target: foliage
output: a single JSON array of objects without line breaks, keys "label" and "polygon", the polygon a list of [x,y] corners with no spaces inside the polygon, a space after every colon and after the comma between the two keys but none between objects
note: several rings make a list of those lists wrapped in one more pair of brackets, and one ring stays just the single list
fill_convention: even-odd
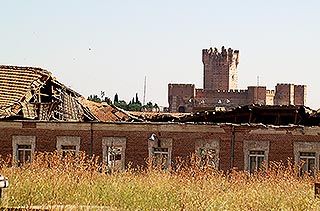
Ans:
[{"label": "foliage", "polygon": [[94,102],[98,102],[98,103],[102,102],[100,97],[97,96],[99,95],[90,95],[90,97],[89,95],[87,99]]},{"label": "foliage", "polygon": [[[137,92],[134,98],[128,103],[124,100],[119,100],[119,97],[117,93],[116,93],[114,97],[113,104],[118,107],[125,110],[130,111],[157,111],[159,110],[159,106],[155,103],[154,105],[152,102],[149,102],[145,105],[141,105],[143,104],[139,101],[138,94]],[[105,96],[105,92],[101,91],[101,97],[100,97],[97,95],[90,95],[87,99],[95,102],[107,102],[110,106],[112,103],[112,102],[110,98]]]},{"label": "foliage", "polygon": [[4,191],[4,197],[1,204],[6,207],[19,206],[27,206],[74,205],[104,206],[109,209],[130,210],[320,210],[320,199],[314,197],[313,184],[314,178],[307,176],[301,178],[297,176],[297,172],[293,166],[289,165],[285,167],[281,164],[271,164],[267,171],[259,172],[250,175],[246,172],[233,170],[229,172],[218,171],[208,166],[200,167],[195,161],[188,165],[182,165],[184,162],[172,162],[180,164],[165,171],[154,168],[150,165],[145,169],[128,169],[124,172],[117,172],[110,174],[104,173],[105,166],[99,163],[97,157],[89,158],[84,153],[76,157],[63,158],[57,153],[38,153],[31,164],[26,165],[20,168],[10,167],[10,162],[1,162],[1,173],[10,179],[10,187]]}]

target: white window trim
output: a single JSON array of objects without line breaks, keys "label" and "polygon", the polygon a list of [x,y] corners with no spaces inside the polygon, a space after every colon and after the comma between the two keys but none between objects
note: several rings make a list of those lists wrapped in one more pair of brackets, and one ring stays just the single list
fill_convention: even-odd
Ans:
[{"label": "white window trim", "polygon": [[198,155],[201,148],[208,149],[206,150],[211,149],[215,150],[215,154],[216,158],[214,162],[215,162],[216,168],[219,169],[220,153],[220,141],[217,139],[200,139],[202,140],[197,140],[195,144],[195,154]]},{"label": "white window trim", "polygon": [[[103,137],[102,140],[102,150],[103,162],[106,162],[106,157],[108,156],[107,152],[107,148],[110,147],[122,147],[121,156],[121,168],[124,169],[125,169],[125,158],[126,142],[126,138],[124,137]],[[108,163],[105,164],[109,165]]]},{"label": "white window trim", "polygon": [[76,146],[76,154],[78,154],[80,150],[80,137],[76,136],[57,136],[56,148],[58,152],[61,152],[62,150],[62,146]]},{"label": "white window trim", "polygon": [[18,145],[31,145],[31,160],[32,160],[34,152],[35,152],[36,140],[36,136],[12,136],[12,141],[13,155],[14,159],[13,162],[17,162],[18,158]]},{"label": "white window trim", "polygon": [[250,153],[250,151],[264,151],[264,162],[267,168],[269,160],[268,158],[269,156],[270,141],[259,141],[245,140],[243,143],[244,161],[244,170],[249,171],[250,171],[249,167],[250,167],[249,163],[250,161],[250,157],[249,159]]},{"label": "white window trim", "polygon": [[[168,148],[168,152],[165,154],[168,154],[168,169],[171,165],[172,159],[172,138],[166,138],[158,137],[158,138],[160,141],[160,147],[163,148]],[[149,159],[152,159],[154,155],[154,148],[157,148],[158,146],[158,145],[157,141],[154,141],[148,140],[148,145]]]},{"label": "white window trim", "polygon": [[319,167],[320,149],[320,142],[295,142],[293,143],[294,147],[294,160],[296,165],[300,165],[300,152],[314,152],[315,154],[315,172],[319,171]]}]

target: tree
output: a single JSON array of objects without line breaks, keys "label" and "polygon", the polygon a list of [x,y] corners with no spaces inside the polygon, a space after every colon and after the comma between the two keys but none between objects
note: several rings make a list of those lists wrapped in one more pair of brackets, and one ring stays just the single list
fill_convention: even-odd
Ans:
[{"label": "tree", "polygon": [[138,98],[138,93],[136,93],[135,102],[136,103],[140,103],[139,99]]},{"label": "tree", "polygon": [[94,102],[99,102],[100,104],[101,100],[98,96],[99,95],[90,95],[87,99]]},{"label": "tree", "polygon": [[119,101],[117,92],[114,97],[114,104],[118,103]]}]

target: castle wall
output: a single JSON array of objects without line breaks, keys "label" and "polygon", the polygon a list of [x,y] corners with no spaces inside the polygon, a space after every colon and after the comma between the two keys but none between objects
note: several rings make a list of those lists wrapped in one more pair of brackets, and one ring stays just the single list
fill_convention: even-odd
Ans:
[{"label": "castle wall", "polygon": [[247,90],[228,90],[230,91],[222,90],[197,90],[196,93],[195,102],[196,102],[195,106],[198,107],[212,108],[215,107],[224,107],[229,108],[234,107],[239,105],[243,105],[247,104],[247,97],[248,93]]},{"label": "castle wall", "polygon": [[169,111],[172,112],[192,112],[193,108],[193,103],[195,95],[195,85],[193,84],[169,84],[168,87],[168,93]]},{"label": "castle wall", "polygon": [[266,90],[266,105],[274,105],[274,103],[275,91],[273,90]]},{"label": "castle wall", "polygon": [[266,87],[260,86],[250,86],[248,87],[247,104],[258,104],[265,105],[266,103]]},{"label": "castle wall", "polygon": [[306,94],[307,96],[306,86],[304,85],[295,85],[294,88],[294,104],[297,105],[305,105],[306,103]]},{"label": "castle wall", "polygon": [[292,84],[277,84],[275,89],[275,93],[274,104],[277,105],[294,105],[294,85]]}]

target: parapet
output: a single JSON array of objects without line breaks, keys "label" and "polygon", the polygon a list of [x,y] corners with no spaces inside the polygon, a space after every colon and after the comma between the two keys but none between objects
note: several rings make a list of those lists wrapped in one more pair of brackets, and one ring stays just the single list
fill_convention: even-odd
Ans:
[{"label": "parapet", "polygon": [[235,59],[236,65],[238,64],[239,56],[239,50],[234,50],[230,48],[226,49],[225,48],[223,45],[220,52],[217,48],[215,48],[213,49],[212,47],[208,49],[203,49],[202,52],[202,57],[203,63],[207,63],[209,60],[218,61],[227,61],[232,62],[234,57]]},{"label": "parapet", "polygon": [[182,88],[187,87],[192,88],[196,86],[193,84],[170,84],[172,83],[168,84],[169,89],[170,88],[174,88],[177,87]]}]

